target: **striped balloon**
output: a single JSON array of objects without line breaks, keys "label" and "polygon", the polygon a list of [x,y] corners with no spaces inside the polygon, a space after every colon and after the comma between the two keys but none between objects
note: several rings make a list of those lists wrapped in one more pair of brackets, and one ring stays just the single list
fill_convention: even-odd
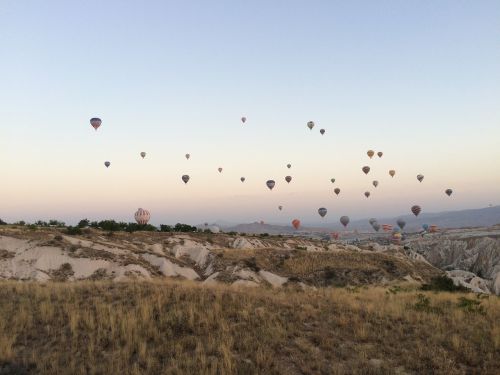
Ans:
[{"label": "striped balloon", "polygon": [[411,207],[411,212],[416,216],[418,216],[421,211],[421,207],[417,205],[415,205]]},{"label": "striped balloon", "polygon": [[388,224],[384,224],[383,223],[382,228],[385,232],[389,232],[392,231],[393,227],[392,225]]},{"label": "striped balloon", "polygon": [[134,216],[137,223],[141,225],[144,225],[148,223],[150,219],[150,212],[141,208],[139,208],[137,212],[136,212]]}]

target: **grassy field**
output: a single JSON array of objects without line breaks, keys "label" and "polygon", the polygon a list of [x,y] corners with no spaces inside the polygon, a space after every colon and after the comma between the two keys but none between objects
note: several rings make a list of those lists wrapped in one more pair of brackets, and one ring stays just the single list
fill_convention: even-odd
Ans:
[{"label": "grassy field", "polygon": [[496,297],[478,297],[472,294],[424,293],[414,290],[371,288],[322,288],[315,291],[276,290],[260,288],[239,289],[223,286],[210,288],[185,282],[168,281],[135,283],[87,282],[42,284],[11,282],[0,282],[0,374],[243,374],[425,374],[497,374],[500,367],[500,299]]}]

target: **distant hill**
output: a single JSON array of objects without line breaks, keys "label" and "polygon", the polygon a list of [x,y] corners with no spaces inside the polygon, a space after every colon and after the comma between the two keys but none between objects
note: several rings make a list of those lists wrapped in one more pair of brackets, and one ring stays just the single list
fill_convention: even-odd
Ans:
[{"label": "distant hill", "polygon": [[[401,218],[406,221],[405,231],[416,231],[421,229],[422,224],[435,225],[442,228],[486,227],[500,223],[500,206],[484,208],[442,212],[436,213],[423,213],[416,217],[413,215],[403,215],[394,217],[376,218],[380,224],[389,224],[396,225],[396,221]],[[241,224],[228,226],[222,226],[225,232],[232,231],[246,233],[259,234],[263,233],[276,234],[285,234],[296,233],[290,225],[267,224],[256,223]],[[322,231],[341,230],[344,228],[340,224],[336,224],[326,227],[318,223],[312,223],[311,226],[301,228],[301,231]],[[349,224],[348,229],[356,229],[362,231],[373,231],[368,221],[369,217],[364,219],[354,220]]]}]

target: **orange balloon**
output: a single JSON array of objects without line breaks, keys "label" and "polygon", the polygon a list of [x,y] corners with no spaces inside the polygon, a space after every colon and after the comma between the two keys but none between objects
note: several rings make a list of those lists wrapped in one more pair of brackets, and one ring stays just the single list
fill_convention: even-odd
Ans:
[{"label": "orange balloon", "polygon": [[297,230],[300,226],[301,223],[300,220],[296,219],[295,218],[292,222],[293,227]]}]

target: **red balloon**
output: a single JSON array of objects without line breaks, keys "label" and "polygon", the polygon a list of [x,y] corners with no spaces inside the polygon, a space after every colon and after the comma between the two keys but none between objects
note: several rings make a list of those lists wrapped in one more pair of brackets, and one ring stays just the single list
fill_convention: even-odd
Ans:
[{"label": "red balloon", "polygon": [[300,220],[296,219],[295,218],[292,222],[293,227],[297,230],[298,229],[299,229],[301,223]]}]

